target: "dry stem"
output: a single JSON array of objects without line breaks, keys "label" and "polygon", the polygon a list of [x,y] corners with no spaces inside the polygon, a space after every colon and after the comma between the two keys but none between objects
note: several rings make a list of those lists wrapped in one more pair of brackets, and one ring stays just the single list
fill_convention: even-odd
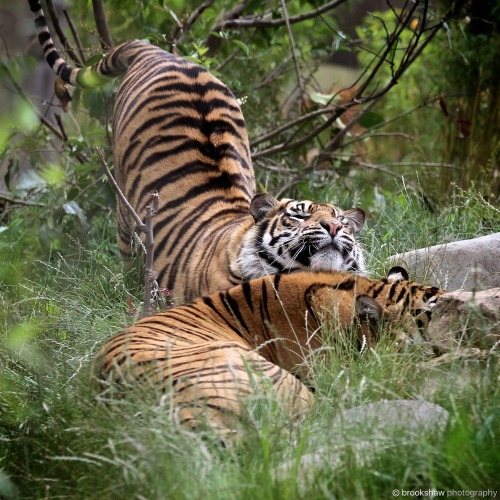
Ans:
[{"label": "dry stem", "polygon": [[152,194],[152,204],[146,207],[146,212],[145,221],[144,223],[124,195],[110,171],[101,148],[96,146],[95,149],[97,153],[104,171],[106,175],[121,201],[130,213],[136,224],[138,231],[145,233],[146,240],[145,245],[146,258],[145,261],[144,286],[143,318],[151,313],[151,304],[153,284],[157,276],[153,269],[154,261],[154,242],[153,225],[152,220],[158,209],[158,202],[159,198],[157,192]]}]

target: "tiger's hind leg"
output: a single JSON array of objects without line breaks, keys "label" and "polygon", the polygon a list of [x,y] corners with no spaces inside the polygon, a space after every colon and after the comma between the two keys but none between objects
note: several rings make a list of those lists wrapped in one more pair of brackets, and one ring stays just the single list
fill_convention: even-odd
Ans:
[{"label": "tiger's hind leg", "polygon": [[100,386],[128,390],[134,385],[157,392],[162,399],[171,401],[174,419],[187,428],[207,427],[220,435],[224,442],[229,442],[245,417],[247,405],[250,399],[259,397],[274,398],[284,413],[292,419],[308,412],[314,401],[312,393],[293,375],[268,361],[249,348],[236,342],[208,341],[193,344],[181,342],[162,348],[148,344],[135,348],[129,353],[111,350],[98,361],[96,376],[105,383]]},{"label": "tiger's hind leg", "polygon": [[187,379],[177,379],[174,388],[174,401],[179,409],[179,420],[183,425],[194,428],[202,424],[206,424],[223,436],[231,436],[247,412],[246,410],[250,400],[263,397],[269,400],[275,399],[281,410],[290,418],[295,419],[309,411],[314,403],[314,397],[310,390],[293,375],[270,362],[248,348],[233,342],[207,342],[193,347],[198,355],[199,369]]}]

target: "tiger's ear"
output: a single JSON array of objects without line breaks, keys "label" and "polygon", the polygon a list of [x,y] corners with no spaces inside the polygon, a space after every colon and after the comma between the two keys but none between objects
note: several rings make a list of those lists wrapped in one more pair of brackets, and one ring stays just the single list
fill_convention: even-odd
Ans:
[{"label": "tiger's ear", "polygon": [[355,303],[355,310],[360,320],[369,324],[372,328],[376,329],[380,324],[382,320],[384,312],[382,307],[371,297],[365,294],[360,295],[356,296]]},{"label": "tiger's ear", "polygon": [[409,275],[407,271],[403,267],[399,266],[393,266],[389,271],[387,275],[387,278],[399,281],[409,280]]},{"label": "tiger's ear", "polygon": [[258,222],[264,218],[271,210],[279,206],[280,202],[266,192],[262,194],[258,194],[252,198],[250,205],[250,213],[256,222]]},{"label": "tiger's ear", "polygon": [[361,230],[364,224],[366,217],[364,210],[358,208],[354,208],[341,213],[349,222],[355,234],[356,233]]}]

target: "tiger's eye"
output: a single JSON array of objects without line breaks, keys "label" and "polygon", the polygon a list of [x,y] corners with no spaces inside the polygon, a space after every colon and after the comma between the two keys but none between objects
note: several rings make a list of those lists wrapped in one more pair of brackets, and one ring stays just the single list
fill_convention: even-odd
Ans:
[{"label": "tiger's eye", "polygon": [[310,216],[307,214],[289,214],[289,217],[292,219],[302,221],[308,218]]}]

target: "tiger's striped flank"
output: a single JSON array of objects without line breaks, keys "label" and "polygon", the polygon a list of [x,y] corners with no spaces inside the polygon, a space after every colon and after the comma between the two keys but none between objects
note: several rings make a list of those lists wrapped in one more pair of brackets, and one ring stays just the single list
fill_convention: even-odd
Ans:
[{"label": "tiger's striped flank", "polygon": [[363,344],[374,345],[378,340],[378,330],[381,323],[389,330],[399,321],[404,321],[407,329],[413,328],[425,334],[434,302],[445,291],[403,280],[384,279],[376,280],[347,273],[297,273],[259,278],[230,289],[199,298],[192,302],[143,319],[123,330],[106,342],[97,355],[95,372],[103,390],[145,383],[156,388],[160,394],[170,396],[179,413],[181,424],[194,428],[207,419],[213,428],[224,434],[231,434],[238,418],[244,415],[245,399],[266,389],[266,381],[271,383],[278,400],[289,415],[295,417],[309,410],[314,401],[313,395],[306,384],[309,373],[307,362],[313,353],[321,351],[324,342],[320,328],[326,326],[335,331],[351,332],[351,342],[360,349]]}]

